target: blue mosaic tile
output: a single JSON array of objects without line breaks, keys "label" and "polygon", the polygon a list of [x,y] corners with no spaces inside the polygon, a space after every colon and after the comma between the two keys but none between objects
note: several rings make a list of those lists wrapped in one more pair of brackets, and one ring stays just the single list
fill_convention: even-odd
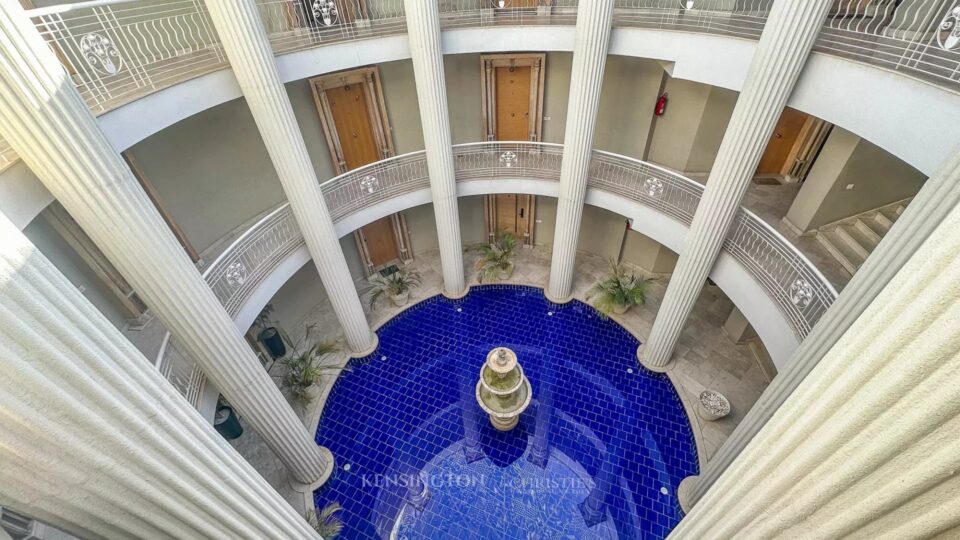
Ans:
[{"label": "blue mosaic tile", "polygon": [[[331,390],[316,436],[317,442],[330,448],[338,460],[336,473],[313,497],[318,508],[334,500],[344,507],[341,516],[346,525],[342,539],[426,538],[492,539],[537,538],[665,538],[682,517],[675,493],[682,478],[699,472],[693,435],[680,399],[666,376],[639,368],[635,357],[638,341],[628,332],[584,303],[551,304],[537,288],[507,285],[474,286],[466,298],[454,301],[437,295],[401,313],[379,330],[379,350],[365,358],[353,360]],[[500,345],[514,349],[533,388],[533,403],[512,432],[495,431],[475,401],[473,389],[488,351]],[[534,448],[548,447],[547,458]]]}]

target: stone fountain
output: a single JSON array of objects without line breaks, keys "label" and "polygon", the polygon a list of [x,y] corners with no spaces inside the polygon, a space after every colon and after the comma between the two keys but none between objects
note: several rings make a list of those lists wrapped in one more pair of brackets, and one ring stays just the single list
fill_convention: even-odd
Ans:
[{"label": "stone fountain", "polygon": [[481,408],[489,415],[492,424],[498,431],[509,431],[517,425],[521,414],[531,404],[532,390],[529,380],[525,376],[515,353],[507,347],[498,347],[489,352],[485,363],[481,369],[480,378],[476,387],[476,397]]}]

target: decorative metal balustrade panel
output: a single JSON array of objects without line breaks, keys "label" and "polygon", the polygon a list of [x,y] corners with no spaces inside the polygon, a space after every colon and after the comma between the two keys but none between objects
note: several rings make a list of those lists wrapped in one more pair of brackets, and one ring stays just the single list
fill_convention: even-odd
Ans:
[{"label": "decorative metal balustrade panel", "polygon": [[633,27],[717,34],[758,40],[774,0],[615,0],[614,27]]},{"label": "decorative metal balustrade panel", "polygon": [[454,163],[457,182],[465,182],[473,180],[508,179],[526,179],[559,181],[563,147],[559,145],[527,142],[492,142],[458,145],[454,146]]},{"label": "decorative metal balustrade panel", "polygon": [[401,195],[429,187],[429,179],[425,154],[423,150],[383,160],[351,171],[322,184],[322,192],[333,220],[338,221],[360,210]]},{"label": "decorative metal balustrade panel", "polygon": [[313,48],[327,44],[382,37],[407,33],[403,0],[292,0],[257,0],[258,7],[272,46],[277,54]]},{"label": "decorative metal balustrade panel", "polygon": [[960,0],[837,0],[814,46],[814,50],[875,65],[907,74],[956,91],[960,78]]},{"label": "decorative metal balustrade panel", "polygon": [[442,29],[466,28],[496,26],[512,26],[575,25],[578,0],[439,0],[440,22]]},{"label": "decorative metal balustrade panel", "polygon": [[134,2],[118,2],[90,7],[65,5],[30,10],[31,20],[63,65],[70,79],[93,111],[103,112],[163,88],[228,66],[208,13],[202,0],[171,0],[160,2],[142,0]]}]

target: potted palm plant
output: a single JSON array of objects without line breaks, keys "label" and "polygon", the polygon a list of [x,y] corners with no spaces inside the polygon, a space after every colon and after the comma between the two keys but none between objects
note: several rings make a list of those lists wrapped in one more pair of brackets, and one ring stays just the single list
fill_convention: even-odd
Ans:
[{"label": "potted palm plant", "polygon": [[606,316],[612,313],[623,314],[633,306],[643,304],[649,285],[649,280],[630,271],[624,267],[611,260],[611,272],[605,277],[594,285],[587,293],[587,299],[592,301],[593,306],[602,314]]},{"label": "potted palm plant", "polygon": [[477,262],[478,282],[498,280],[503,281],[511,277],[514,267],[512,260],[517,243],[517,239],[512,233],[498,233],[493,242],[475,247],[481,256]]},{"label": "potted palm plant", "polygon": [[273,306],[268,303],[261,311],[255,319],[253,325],[258,329],[257,338],[267,349],[272,357],[275,359],[283,357],[286,353],[286,346],[284,342],[284,337],[281,330],[276,325],[276,321],[272,320]]},{"label": "potted palm plant", "polygon": [[408,302],[411,289],[419,287],[421,283],[421,278],[418,272],[414,271],[409,271],[401,269],[387,276],[378,275],[373,280],[373,289],[371,293],[369,301],[371,310],[379,300],[384,296],[388,297],[393,305],[399,307],[404,305]]},{"label": "potted palm plant", "polygon": [[279,376],[281,389],[287,392],[290,400],[294,405],[304,409],[312,402],[315,396],[313,388],[326,374],[343,371],[349,368],[331,365],[328,361],[330,354],[338,350],[336,343],[332,341],[312,341],[311,335],[314,325],[306,325],[303,337],[293,346],[291,354],[279,361],[283,368],[283,373]]}]

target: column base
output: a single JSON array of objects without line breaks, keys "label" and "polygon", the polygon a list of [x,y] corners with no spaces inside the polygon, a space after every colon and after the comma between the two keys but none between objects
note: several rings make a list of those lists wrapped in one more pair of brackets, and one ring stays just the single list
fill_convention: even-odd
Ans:
[{"label": "column base", "polygon": [[574,295],[570,294],[562,298],[556,298],[550,293],[549,289],[544,289],[544,295],[546,299],[552,303],[557,304],[566,304],[570,302],[574,299]]},{"label": "column base", "polygon": [[315,481],[308,484],[300,482],[291,477],[289,481],[290,486],[298,493],[311,493],[320,488],[331,477],[336,465],[334,456],[328,448],[320,446],[319,451],[324,454],[330,465],[325,470],[321,477]]},{"label": "column base", "polygon": [[469,294],[470,290],[470,286],[465,286],[462,292],[456,293],[451,293],[444,289],[441,294],[446,298],[452,300],[458,300],[463,298]]},{"label": "column base", "polygon": [[684,513],[689,513],[696,501],[691,500],[691,494],[695,486],[699,482],[700,476],[698,475],[693,475],[683,479],[679,485],[677,491],[677,495],[678,501]]},{"label": "column base", "polygon": [[675,366],[676,362],[672,357],[665,365],[653,365],[648,363],[646,357],[643,344],[638,347],[636,354],[639,364],[648,370],[657,373],[667,373]]},{"label": "column base", "polygon": [[379,345],[379,338],[376,333],[372,332],[373,338],[372,344],[366,349],[362,351],[355,352],[351,351],[347,354],[348,358],[363,358],[372,354],[375,352]]}]

